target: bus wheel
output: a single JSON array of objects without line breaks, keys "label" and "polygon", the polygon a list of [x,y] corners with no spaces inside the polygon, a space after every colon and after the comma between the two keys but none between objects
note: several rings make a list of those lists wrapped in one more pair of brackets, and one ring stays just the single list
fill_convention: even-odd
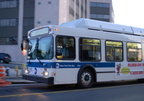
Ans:
[{"label": "bus wheel", "polygon": [[84,69],[84,71],[83,69],[79,76],[79,79],[78,86],[83,88],[87,88],[92,86],[94,81],[93,71],[92,73],[92,71],[88,69]]}]

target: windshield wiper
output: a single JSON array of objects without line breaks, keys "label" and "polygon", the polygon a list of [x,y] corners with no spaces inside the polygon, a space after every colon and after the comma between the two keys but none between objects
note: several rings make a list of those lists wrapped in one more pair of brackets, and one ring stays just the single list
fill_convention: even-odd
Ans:
[{"label": "windshield wiper", "polygon": [[43,64],[39,58],[37,58],[40,64],[43,65]]},{"label": "windshield wiper", "polygon": [[38,60],[41,65],[43,65],[43,64],[39,58],[40,54],[41,51],[37,48],[37,55],[36,55]]},{"label": "windshield wiper", "polygon": [[36,52],[36,57],[41,65],[43,65],[43,64],[39,58],[40,54],[41,51],[38,49],[39,43],[39,39],[37,39],[36,47],[37,53]]}]

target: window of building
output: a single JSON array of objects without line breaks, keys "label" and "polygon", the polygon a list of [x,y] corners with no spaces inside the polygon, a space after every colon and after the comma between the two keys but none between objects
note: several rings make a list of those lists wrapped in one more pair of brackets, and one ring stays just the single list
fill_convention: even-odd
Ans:
[{"label": "window of building", "polygon": [[34,18],[32,17],[28,17],[24,18],[23,22],[24,26],[33,25],[34,23]]},{"label": "window of building", "polygon": [[18,24],[18,20],[16,19],[0,19],[0,26],[17,26]]},{"label": "window of building", "polygon": [[80,38],[80,53],[79,51],[80,56],[80,60],[83,61],[100,61],[101,59],[101,44],[100,40],[96,39],[84,38]]},{"label": "window of building", "polygon": [[46,22],[49,24],[51,24],[51,21]]},{"label": "window of building", "polygon": [[76,4],[79,8],[79,0],[76,0]]},{"label": "window of building", "polygon": [[37,24],[40,24],[42,22],[38,21],[37,20]]},{"label": "window of building", "polygon": [[110,3],[96,2],[91,2],[90,5],[90,18],[95,20],[108,21],[109,23],[110,19]]},{"label": "window of building", "polygon": [[0,45],[3,45],[8,44],[8,38],[2,37],[0,37]]},{"label": "window of building", "polygon": [[1,1],[0,4],[0,8],[10,8],[17,7],[18,2],[17,4],[18,1],[16,0],[10,0],[12,1],[5,0],[7,1]]},{"label": "window of building", "polygon": [[102,7],[109,8],[110,7],[110,3],[106,3],[96,2],[91,2],[90,5],[92,7]]},{"label": "window of building", "polygon": [[81,5],[81,18],[85,17],[83,16],[84,14],[84,8],[82,4]]},{"label": "window of building", "polygon": [[79,14],[76,13],[76,19],[79,19]]},{"label": "window of building", "polygon": [[85,0],[85,12],[84,10],[85,14],[85,18],[87,18],[87,0]]},{"label": "window of building", "polygon": [[14,45],[18,44],[18,40],[17,37],[0,37],[0,45]]},{"label": "window of building", "polygon": [[48,4],[51,4],[53,2],[49,1],[48,0]]},{"label": "window of building", "polygon": [[140,43],[136,43],[128,42],[127,45],[127,59],[129,62],[133,62],[142,61],[142,47]]},{"label": "window of building", "polygon": [[74,15],[74,9],[71,7],[69,7],[69,15],[70,13],[73,17]]},{"label": "window of building", "polygon": [[103,19],[110,19],[110,15],[102,14],[90,14],[90,18]]},{"label": "window of building", "polygon": [[66,36],[57,36],[56,39],[56,55],[57,59],[68,60],[76,59],[75,58],[75,41],[74,37]]},{"label": "window of building", "polygon": [[106,61],[122,61],[123,59],[123,43],[122,42],[114,41],[106,41]]},{"label": "window of building", "polygon": [[38,2],[38,5],[41,5],[41,2]]}]

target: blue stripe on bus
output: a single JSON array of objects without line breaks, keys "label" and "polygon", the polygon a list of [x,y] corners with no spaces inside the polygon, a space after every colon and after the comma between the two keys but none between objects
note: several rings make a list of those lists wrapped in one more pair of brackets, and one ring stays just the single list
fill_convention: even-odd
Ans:
[{"label": "blue stripe on bus", "polygon": [[96,63],[92,62],[44,62],[42,63],[47,65],[44,66],[42,65],[38,62],[29,62],[31,63],[27,62],[27,67],[33,67],[42,68],[46,67],[47,68],[52,68],[50,67],[55,68],[80,68],[84,66],[89,64],[90,65],[94,66],[96,68],[114,68],[115,67],[115,63],[113,62],[94,62]]}]

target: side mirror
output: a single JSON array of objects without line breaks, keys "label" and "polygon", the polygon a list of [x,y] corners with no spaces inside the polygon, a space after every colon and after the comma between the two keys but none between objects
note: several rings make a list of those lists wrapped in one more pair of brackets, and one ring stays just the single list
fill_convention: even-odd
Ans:
[{"label": "side mirror", "polygon": [[28,40],[23,40],[21,43],[21,48],[22,52],[25,48],[26,51],[28,48]]},{"label": "side mirror", "polygon": [[62,54],[62,50],[61,49],[57,49],[56,54],[57,56],[61,56]]},{"label": "side mirror", "polygon": [[23,56],[26,56],[27,55],[28,45],[28,40],[23,40],[21,43],[21,48]]}]

